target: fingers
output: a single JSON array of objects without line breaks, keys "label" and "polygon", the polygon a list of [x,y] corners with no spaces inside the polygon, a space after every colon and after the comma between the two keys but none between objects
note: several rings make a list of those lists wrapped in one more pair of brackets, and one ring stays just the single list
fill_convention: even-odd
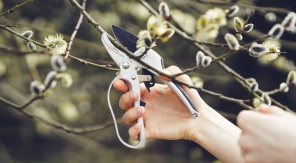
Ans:
[{"label": "fingers", "polygon": [[276,106],[269,106],[265,104],[261,104],[259,107],[259,112],[269,114],[276,114],[278,115],[284,113],[284,112],[283,110]]},{"label": "fingers", "polygon": [[[163,72],[169,75],[171,74],[175,74],[183,72],[176,66],[171,66],[167,68],[163,71]],[[184,82],[188,84],[192,84],[191,80],[189,76],[185,74],[179,76],[175,79],[177,79]],[[167,80],[168,78],[162,76],[163,79]]]},{"label": "fingers", "polygon": [[128,132],[131,138],[132,139],[134,140],[138,140],[138,135],[139,135],[141,131],[141,127],[142,127],[140,124],[136,123],[135,125],[130,128]]},{"label": "fingers", "polygon": [[[113,85],[115,89],[121,92],[128,92],[129,90],[128,86],[124,80],[118,79],[114,81]],[[147,93],[147,91],[146,87],[142,84],[140,84],[140,88],[141,96],[146,93]]]},{"label": "fingers", "polygon": [[114,88],[118,90],[119,91],[123,92],[127,92],[129,89],[126,83],[122,80],[118,79],[119,80],[115,80],[113,84]]},{"label": "fingers", "polygon": [[135,107],[128,110],[123,116],[123,122],[128,125],[130,125],[135,124],[136,120],[137,119],[141,117],[142,116],[143,116],[145,110],[144,107],[140,106],[139,107]]},{"label": "fingers", "polygon": [[130,109],[131,107],[132,109],[132,104],[137,100],[138,96],[136,92],[134,91],[130,91],[122,95],[119,101],[119,105],[121,109],[126,110]]},{"label": "fingers", "polygon": [[254,140],[253,142],[251,138],[250,140],[250,135],[248,134],[241,134],[240,139],[239,137],[238,143],[241,148],[242,152],[243,155],[245,151],[248,150],[256,148],[254,144]]},{"label": "fingers", "polygon": [[260,113],[249,110],[243,110],[245,111],[241,111],[237,117],[237,123],[238,127],[242,129],[243,130],[252,126],[253,123],[256,123],[256,119],[258,118],[258,114],[260,114]]}]

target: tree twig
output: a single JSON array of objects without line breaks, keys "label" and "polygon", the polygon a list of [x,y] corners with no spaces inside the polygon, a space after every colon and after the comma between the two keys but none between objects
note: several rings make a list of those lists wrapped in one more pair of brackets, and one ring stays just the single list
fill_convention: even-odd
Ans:
[{"label": "tree twig", "polygon": [[[54,127],[54,128],[62,130],[68,133],[76,134],[80,134],[98,131],[102,130],[108,127],[112,124],[115,123],[111,120],[106,122],[105,124],[101,125],[91,126],[83,128],[72,128],[65,125],[56,123],[45,119],[39,116],[29,112],[25,110],[25,108],[32,104],[35,101],[44,97],[42,96],[35,96],[26,103],[22,105],[18,105],[2,97],[0,97],[0,101],[11,107],[16,110],[22,113],[28,117],[28,118],[32,118],[48,126]],[[55,79],[51,79],[51,80],[48,84],[43,92],[44,92],[49,88],[51,84]],[[122,120],[120,119],[116,121],[118,122],[122,122]]]},{"label": "tree twig", "polygon": [[11,54],[15,54],[17,56],[23,56],[29,54],[44,54],[48,55],[50,54],[45,51],[46,50],[38,51],[22,51],[14,49],[10,47],[5,47],[5,46],[0,44],[0,50],[7,53]]},{"label": "tree twig", "polygon": [[[178,34],[186,40],[188,41],[195,46],[214,59],[217,59],[217,57],[207,48],[202,45],[201,45],[196,42],[191,41],[193,38],[187,35],[185,32],[181,31],[169,22],[168,23],[169,27],[173,29]],[[221,61],[217,61],[217,62],[224,70],[225,71],[236,79],[242,81],[243,83],[247,83],[246,82],[245,78],[233,70]],[[138,0],[139,2],[153,14],[155,15],[159,15],[150,5],[143,0]],[[286,110],[290,110],[289,108],[283,105],[274,99],[271,98],[272,102],[280,107],[281,107]],[[263,93],[263,91],[259,89],[258,91],[259,93]],[[165,76],[169,78],[171,77]]]},{"label": "tree twig", "polygon": [[18,5],[17,5],[14,7],[0,14],[0,18],[1,17],[7,14],[15,12],[14,11],[14,10],[25,5],[26,4],[30,2],[33,2],[33,0],[26,0],[26,1]]},{"label": "tree twig", "polygon": [[[79,29],[83,19],[83,14],[80,13],[80,15],[77,23],[75,28],[74,29],[74,30],[70,38],[66,52],[65,56],[64,57],[65,60],[68,58],[71,48],[72,45],[75,37],[78,31],[78,29]],[[86,5],[86,1],[88,0],[83,0],[82,2],[82,6],[84,9]]]},{"label": "tree twig", "polygon": [[244,31],[244,27],[247,25],[250,18],[254,12],[254,10],[250,11],[250,13],[248,15],[247,19],[244,21],[243,28],[239,33],[240,34],[242,34]]},{"label": "tree twig", "polygon": [[[160,71],[142,60],[136,56],[126,48],[120,45],[112,36],[108,35],[108,37],[113,44],[120,50],[124,52],[130,57],[136,60],[148,68],[161,75],[173,80],[175,82],[182,85],[186,86],[190,88],[193,88],[210,95],[213,96],[220,98],[222,98],[225,100],[237,103],[247,109],[249,109],[251,108],[247,105],[243,103],[245,102],[244,100],[236,99],[224,96],[221,95],[214,92],[209,91],[201,88],[196,87],[192,85],[189,85],[183,82],[173,78],[173,76],[169,75],[166,74],[161,71]],[[85,10],[84,8],[79,5],[80,4],[75,1],[77,0],[69,0],[84,16],[88,21],[90,23],[102,34],[102,33],[106,33],[99,25],[99,24],[92,19]]]},{"label": "tree twig", "polygon": [[241,3],[237,3],[221,1],[205,0],[193,0],[200,3],[205,3],[219,5],[233,5],[237,4],[236,5],[248,8],[259,10],[272,12],[277,13],[287,14],[292,11],[290,11],[286,9],[282,8],[267,7],[259,6],[250,5]]},{"label": "tree twig", "polygon": [[[32,42],[39,46],[43,48],[45,48],[47,47],[43,44],[31,39],[29,39],[25,37],[13,30],[9,28],[4,25],[0,25],[0,29],[1,27],[2,29],[7,31],[25,40],[29,42]],[[78,61],[86,65],[90,65],[103,68],[110,70],[117,71],[119,70],[115,68],[111,68],[107,65],[101,65],[87,61],[71,55],[68,56],[68,57]]]}]

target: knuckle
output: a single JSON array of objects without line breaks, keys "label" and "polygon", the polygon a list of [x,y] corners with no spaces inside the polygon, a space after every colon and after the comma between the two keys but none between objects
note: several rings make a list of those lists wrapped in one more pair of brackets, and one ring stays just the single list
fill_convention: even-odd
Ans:
[{"label": "knuckle", "polygon": [[131,103],[129,97],[128,98],[128,93],[126,93],[122,95],[119,101],[119,107],[125,110],[127,110],[130,106],[131,108]]},{"label": "knuckle", "polygon": [[237,124],[239,127],[243,126],[244,123],[247,123],[248,120],[251,112],[249,111],[243,110],[245,111],[242,111],[238,114],[237,119]]},{"label": "knuckle", "polygon": [[128,125],[129,125],[133,124],[134,120],[132,117],[134,117],[130,114],[132,114],[131,111],[132,110],[127,111],[123,116],[123,122]]},{"label": "knuckle", "polygon": [[248,135],[242,134],[238,141],[239,146],[240,146],[243,153],[245,153],[249,151],[250,150],[252,150],[256,148],[256,145],[254,145],[254,141],[252,141]]},{"label": "knuckle", "polygon": [[138,109],[142,109],[143,108],[135,107],[133,108],[132,108],[127,111],[126,112],[123,116],[123,120],[127,125],[131,125],[135,124],[137,119],[141,116],[144,111]]},{"label": "knuckle", "polygon": [[173,65],[171,66],[166,69],[173,73],[180,73],[181,71],[177,66]]},{"label": "knuckle", "polygon": [[138,133],[139,135],[138,130],[135,129],[137,124],[136,124],[130,128],[128,132],[132,140],[138,140]]}]

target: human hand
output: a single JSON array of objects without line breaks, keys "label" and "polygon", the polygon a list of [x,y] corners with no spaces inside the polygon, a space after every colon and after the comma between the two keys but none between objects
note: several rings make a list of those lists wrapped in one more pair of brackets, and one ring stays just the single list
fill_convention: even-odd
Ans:
[{"label": "human hand", "polygon": [[[141,100],[147,103],[145,107],[131,107],[138,97],[137,93],[133,91],[128,92],[128,86],[121,80],[116,80],[113,85],[116,89],[123,92],[127,92],[120,98],[119,105],[122,109],[127,110],[123,117],[123,122],[129,125],[133,125],[129,130],[129,134],[132,139],[137,140],[139,134],[141,130],[141,126],[135,122],[137,118],[143,116],[145,127],[145,132],[146,138],[152,138],[172,140],[183,139],[187,139],[192,140],[195,133],[196,127],[200,121],[199,118],[194,119],[191,114],[183,103],[177,95],[169,87],[165,85],[155,84],[155,86],[151,88],[151,93],[148,92],[143,84],[141,84]],[[204,102],[200,97],[196,90],[183,87],[184,89],[191,98],[200,113],[204,107],[207,106]],[[164,70],[168,73],[173,74],[181,72],[181,70],[174,66],[172,66]],[[187,83],[192,84],[190,78],[186,75],[182,75],[177,78],[182,81]]]},{"label": "human hand", "polygon": [[238,116],[237,120],[238,125],[242,130],[241,136],[239,140],[239,144],[241,148],[243,158],[245,161],[245,163],[275,163],[286,162],[284,163],[296,162],[296,154],[295,156],[296,148],[296,132],[295,128],[296,124],[296,116],[281,109],[275,106],[260,105],[259,112],[247,111],[242,111]]}]

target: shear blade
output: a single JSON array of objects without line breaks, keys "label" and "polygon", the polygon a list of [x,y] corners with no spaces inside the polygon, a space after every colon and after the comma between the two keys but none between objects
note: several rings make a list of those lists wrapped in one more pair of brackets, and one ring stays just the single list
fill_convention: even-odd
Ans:
[{"label": "shear blade", "polygon": [[112,30],[114,35],[118,42],[124,46],[125,48],[126,46],[128,50],[134,53],[137,49],[136,47],[136,43],[138,39],[139,38],[135,35],[124,29],[114,25],[112,25]]}]

